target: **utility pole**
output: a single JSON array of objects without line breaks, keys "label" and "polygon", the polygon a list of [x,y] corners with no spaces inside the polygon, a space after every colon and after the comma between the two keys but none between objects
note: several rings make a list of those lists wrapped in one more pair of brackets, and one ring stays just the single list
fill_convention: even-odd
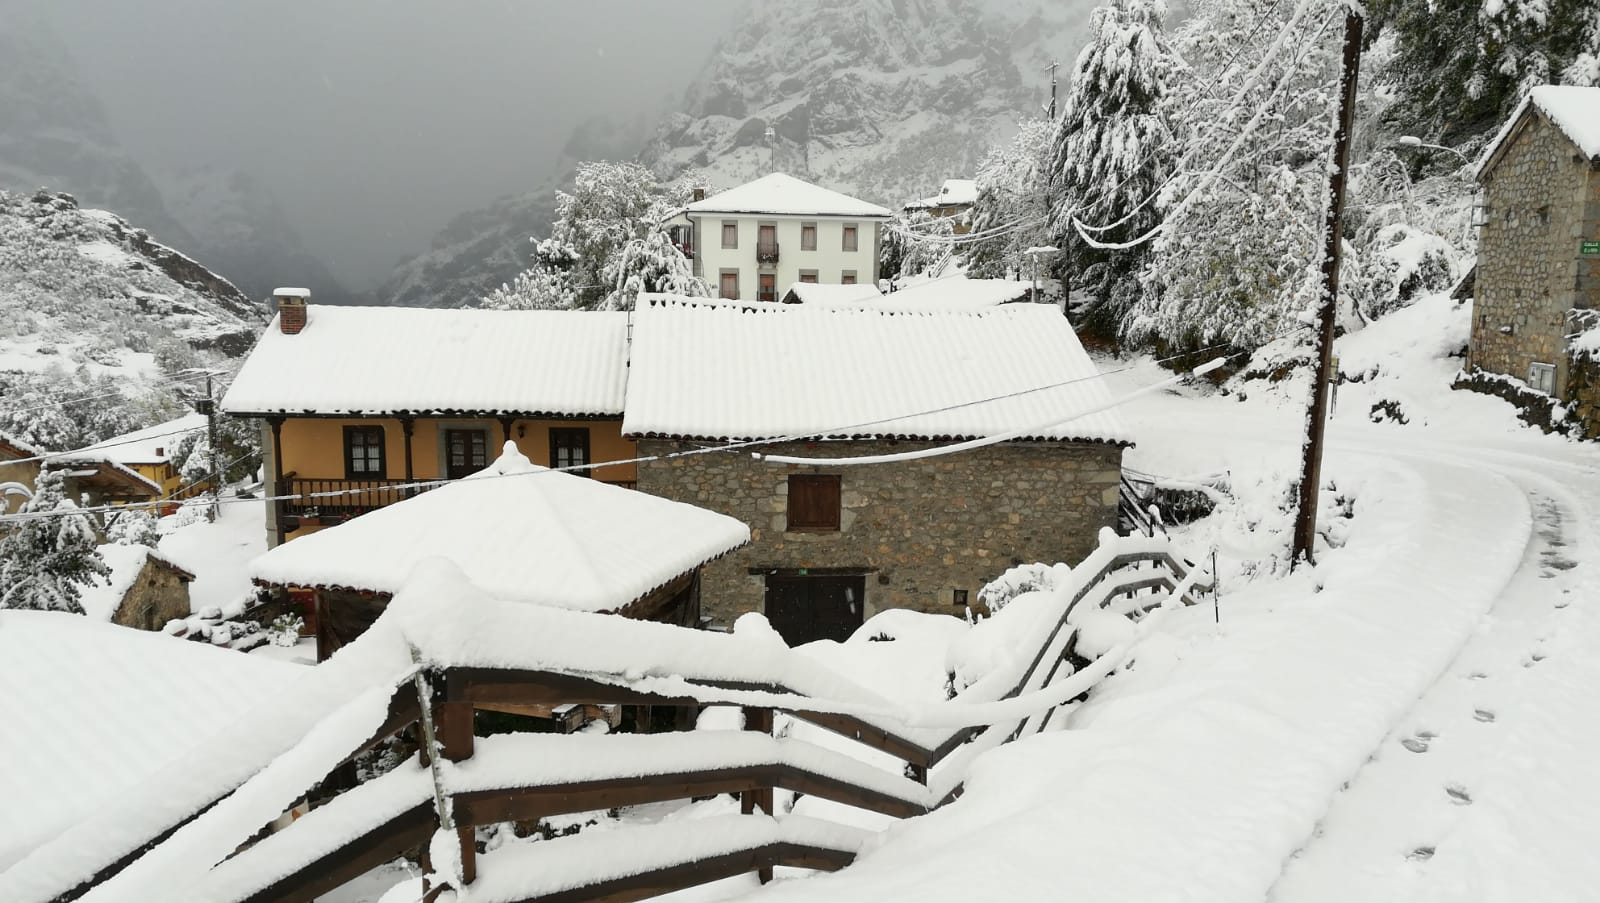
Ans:
[{"label": "utility pole", "polygon": [[1362,17],[1351,8],[1347,8],[1344,37],[1339,118],[1335,135],[1325,223],[1325,247],[1322,265],[1323,288],[1318,311],[1315,340],[1317,355],[1298,494],[1298,509],[1294,534],[1291,561],[1313,563],[1321,467],[1328,409],[1341,254],[1341,223],[1345,197],[1363,27]]},{"label": "utility pole", "polygon": [[197,402],[197,409],[207,417],[207,432],[208,440],[211,503],[207,509],[207,520],[212,522],[216,520],[220,503],[220,484],[223,476],[218,472],[218,461],[216,407],[213,397],[213,381],[211,373],[206,373],[205,398]]},{"label": "utility pole", "polygon": [[1055,120],[1057,113],[1057,71],[1059,64],[1057,61],[1053,60],[1045,69],[1050,73],[1050,101],[1048,109],[1048,119]]}]

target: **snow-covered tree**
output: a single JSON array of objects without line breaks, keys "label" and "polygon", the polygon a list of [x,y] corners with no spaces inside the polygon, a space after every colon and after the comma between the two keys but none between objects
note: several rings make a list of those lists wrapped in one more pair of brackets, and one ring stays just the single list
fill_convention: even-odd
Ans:
[{"label": "snow-covered tree", "polygon": [[485,298],[482,306],[499,309],[580,309],[613,310],[630,308],[638,291],[670,291],[699,296],[709,295],[709,286],[694,276],[688,261],[667,237],[661,223],[672,210],[688,201],[689,189],[686,179],[662,189],[649,169],[634,163],[599,162],[580,163],[572,193],[559,192],[551,237],[536,244],[531,268]]},{"label": "snow-covered tree", "polygon": [[112,513],[107,519],[106,535],[109,540],[120,545],[142,545],[152,548],[156,547],[160,539],[156,517],[143,508],[130,508],[126,510]]},{"label": "snow-covered tree", "polygon": [[1371,9],[1377,29],[1394,34],[1397,50],[1390,68],[1381,75],[1395,84],[1399,97],[1391,118],[1397,130],[1449,145],[1479,146],[1488,140],[1531,87],[1545,83],[1600,84],[1600,7],[1591,0],[1379,0]]},{"label": "snow-covered tree", "polygon": [[1159,35],[1165,8],[1162,0],[1117,0],[1113,5],[1096,8],[1091,19],[1089,43],[1078,56],[1060,125],[1054,139],[1050,174],[1052,197],[1051,244],[1065,252],[1055,257],[1056,274],[1074,291],[1086,291],[1090,299],[1079,308],[1078,323],[1101,335],[1115,337],[1140,291],[1139,273],[1149,248],[1109,250],[1084,240],[1085,223],[1096,243],[1114,243],[1142,235],[1161,221],[1156,197],[1171,170],[1172,130],[1168,122],[1167,83],[1176,63]]},{"label": "snow-covered tree", "polygon": [[0,608],[61,611],[82,614],[81,588],[96,577],[105,578],[111,572],[97,551],[95,526],[90,516],[65,496],[63,474],[47,466],[37,476],[33,497],[19,510],[20,515],[41,514],[46,516],[21,518],[0,534]]},{"label": "snow-covered tree", "polygon": [[1124,327],[1128,338],[1182,351],[1222,342],[1248,350],[1287,330],[1317,297],[1322,248],[1321,224],[1326,192],[1326,157],[1331,138],[1330,118],[1338,77],[1336,16],[1286,9],[1267,0],[1196,0],[1192,18],[1174,34],[1174,46],[1188,67],[1176,73],[1168,107],[1183,165],[1167,185],[1164,225],[1152,244],[1137,303]]},{"label": "snow-covered tree", "polygon": [[976,173],[978,193],[971,215],[973,240],[962,245],[967,272],[973,278],[1015,278],[1028,273],[1027,249],[1049,245],[1049,160],[1056,123],[1046,119],[1025,120],[1012,140],[989,150]]},{"label": "snow-covered tree", "polygon": [[960,246],[956,243],[955,218],[936,216],[926,210],[918,209],[899,213],[886,224],[880,255],[880,277],[892,280],[902,276],[913,276],[940,270]]}]

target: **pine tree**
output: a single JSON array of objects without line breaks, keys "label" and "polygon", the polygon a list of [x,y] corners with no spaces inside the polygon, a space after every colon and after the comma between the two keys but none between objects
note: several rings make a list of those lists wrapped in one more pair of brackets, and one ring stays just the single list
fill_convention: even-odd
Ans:
[{"label": "pine tree", "polygon": [[1050,175],[1053,206],[1051,232],[1054,245],[1065,252],[1056,257],[1057,274],[1075,291],[1084,290],[1091,296],[1080,310],[1080,325],[1104,337],[1115,338],[1140,291],[1138,276],[1149,249],[1106,250],[1085,240],[1077,223],[1100,226],[1118,223],[1115,228],[1094,234],[1097,242],[1110,243],[1141,235],[1161,222],[1155,196],[1171,169],[1171,131],[1163,101],[1174,62],[1159,36],[1164,9],[1162,0],[1116,0],[1116,4],[1096,9],[1091,20],[1092,38],[1078,57],[1060,125],[1054,140]]},{"label": "pine tree", "polygon": [[36,479],[33,496],[20,510],[20,514],[49,514],[16,522],[0,538],[0,608],[60,611],[83,614],[80,588],[97,577],[106,578],[111,572],[97,551],[95,527],[91,517],[65,496],[63,474],[52,467],[43,468]]}]

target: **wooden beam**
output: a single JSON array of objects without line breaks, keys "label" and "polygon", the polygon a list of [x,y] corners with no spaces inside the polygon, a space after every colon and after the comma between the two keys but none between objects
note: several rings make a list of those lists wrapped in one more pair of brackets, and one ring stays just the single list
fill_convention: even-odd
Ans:
[{"label": "wooden beam", "polygon": [[854,853],[781,842],[594,884],[526,899],[525,903],[629,903],[755,871],[781,866],[833,871],[844,867],[854,861]]},{"label": "wooden beam", "polygon": [[435,829],[433,806],[430,802],[418,805],[287,876],[244,898],[245,903],[298,903],[332,891],[357,877],[414,849],[425,846]]},{"label": "wooden beam", "polygon": [[496,788],[453,795],[453,812],[461,824],[478,825],[525,820],[570,813],[639,805],[727,793],[740,793],[754,787],[770,775],[768,765],[684,773],[650,775],[540,787]]}]

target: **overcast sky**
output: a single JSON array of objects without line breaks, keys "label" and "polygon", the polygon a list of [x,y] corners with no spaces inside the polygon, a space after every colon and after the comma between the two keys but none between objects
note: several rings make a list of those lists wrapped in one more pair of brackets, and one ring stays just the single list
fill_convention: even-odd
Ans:
[{"label": "overcast sky", "polygon": [[654,118],[677,102],[744,0],[497,0],[281,0],[257,3],[216,0],[53,0],[50,16],[130,153],[152,170],[210,164],[254,172],[300,220],[304,241],[354,289],[371,287],[403,253],[419,250],[452,215],[544,181],[576,124],[598,114]]}]

